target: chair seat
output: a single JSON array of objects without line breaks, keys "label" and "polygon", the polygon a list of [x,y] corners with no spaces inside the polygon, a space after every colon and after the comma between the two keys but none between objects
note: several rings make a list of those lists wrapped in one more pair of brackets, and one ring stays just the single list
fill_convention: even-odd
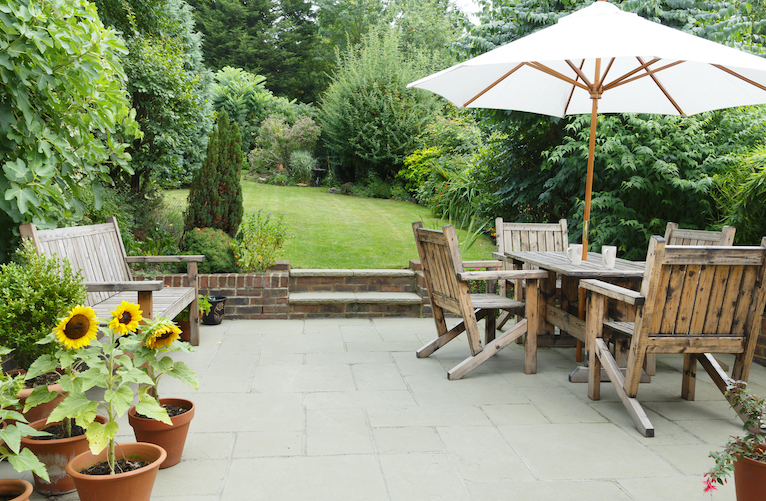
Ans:
[{"label": "chair seat", "polygon": [[523,312],[525,305],[523,302],[518,301],[494,294],[486,293],[479,293],[475,294],[470,294],[471,300],[474,308],[489,309],[518,310]]}]

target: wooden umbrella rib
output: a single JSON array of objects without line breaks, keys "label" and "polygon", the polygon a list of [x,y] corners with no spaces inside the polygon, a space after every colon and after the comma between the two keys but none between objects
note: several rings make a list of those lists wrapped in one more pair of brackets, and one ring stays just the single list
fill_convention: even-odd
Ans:
[{"label": "wooden umbrella rib", "polygon": [[615,61],[615,58],[611,58],[601,78],[597,84],[597,89],[601,89],[602,93],[604,89],[604,83],[609,72],[612,66]]},{"label": "wooden umbrella rib", "polygon": [[593,85],[586,76],[583,72],[581,68],[576,67],[570,60],[565,60],[566,62],[578,76],[578,77],[582,79],[585,84],[590,92],[595,90]]},{"label": "wooden umbrella rib", "polygon": [[[681,115],[685,115],[685,114],[678,104],[672,97],[664,86],[660,81],[656,75],[656,71],[646,68],[645,70],[653,80],[655,84],[661,91]],[[644,61],[639,57],[636,59],[644,66]]]},{"label": "wooden umbrella rib", "polygon": [[[658,57],[652,60],[635,68],[627,73],[617,78],[608,84],[605,85],[603,89],[605,91],[610,89],[624,84],[634,80],[638,78],[642,78],[649,75],[645,74],[647,73],[642,74],[637,77],[630,79],[628,78],[643,70],[660,60]],[[677,62],[657,70],[659,71],[673,65],[678,64]]]},{"label": "wooden umbrella rib", "polygon": [[[658,73],[664,70],[682,63],[686,61],[680,60],[652,70],[648,70],[648,72],[626,79],[625,78],[628,74],[624,75],[618,79],[606,85],[604,90],[608,90],[649,76],[653,73]],[[631,71],[630,74],[635,74],[635,71],[640,71],[641,67],[637,70]]]},{"label": "wooden umbrella rib", "polygon": [[719,69],[756,87],[762,90],[766,91],[766,86],[763,85],[751,80],[744,76],[722,65],[716,64],[711,65]]},{"label": "wooden umbrella rib", "polygon": [[[555,77],[559,79],[583,89],[583,90],[590,91],[590,87],[589,87],[582,83],[577,81],[538,62],[530,62],[529,65],[534,68],[540,71]],[[587,82],[587,78],[583,80]]]},{"label": "wooden umbrella rib", "polygon": [[[570,91],[566,104],[564,108],[564,115],[568,114],[567,113],[576,87],[573,85]],[[580,65],[580,69],[581,71],[583,67],[586,59],[582,59]]]},{"label": "wooden umbrella rib", "polygon": [[522,62],[509,71],[487,87],[475,96],[463,104],[463,107],[466,107],[480,97],[493,88],[498,84],[511,75],[527,63]]}]

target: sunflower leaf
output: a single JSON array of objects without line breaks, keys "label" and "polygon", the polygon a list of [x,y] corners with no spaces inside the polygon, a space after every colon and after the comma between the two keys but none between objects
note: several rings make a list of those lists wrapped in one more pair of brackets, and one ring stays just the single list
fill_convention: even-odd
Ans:
[{"label": "sunflower leaf", "polygon": [[34,388],[30,395],[26,400],[23,412],[27,412],[34,407],[41,404],[50,402],[60,395],[55,391],[49,391],[47,386],[39,386]]},{"label": "sunflower leaf", "polygon": [[170,425],[172,422],[165,409],[160,405],[156,399],[147,394],[144,394],[136,406],[136,412],[150,418],[164,423]]},{"label": "sunflower leaf", "polygon": [[50,355],[46,355],[39,356],[29,367],[25,379],[29,380],[46,373],[54,371],[59,366],[59,362]]},{"label": "sunflower leaf", "polygon": [[198,379],[195,373],[188,365],[181,361],[176,361],[171,369],[165,373],[179,380],[183,383],[197,390],[199,385]]},{"label": "sunflower leaf", "polygon": [[90,449],[93,454],[99,454],[102,450],[106,448],[110,441],[113,440],[117,433],[119,427],[116,422],[108,422],[104,424],[94,421],[86,428],[86,437],[89,442]]},{"label": "sunflower leaf", "polygon": [[116,415],[121,416],[130,408],[134,395],[132,390],[127,384],[122,386],[118,387],[116,391],[106,390],[104,397],[105,401],[113,406]]},{"label": "sunflower leaf", "polygon": [[8,459],[11,465],[16,471],[21,472],[31,470],[40,477],[48,481],[50,480],[45,466],[35,455],[31,450],[25,448],[15,455],[8,456]]},{"label": "sunflower leaf", "polygon": [[74,418],[81,417],[85,419],[89,422],[94,420],[97,413],[97,403],[91,401],[82,393],[72,393],[67,396],[52,412],[48,419],[49,423],[60,421],[66,418]]}]

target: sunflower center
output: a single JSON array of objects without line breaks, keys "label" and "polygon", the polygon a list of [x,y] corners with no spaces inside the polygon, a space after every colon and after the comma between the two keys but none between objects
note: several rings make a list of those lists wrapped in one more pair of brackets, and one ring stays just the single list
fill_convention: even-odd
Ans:
[{"label": "sunflower center", "polygon": [[122,324],[127,324],[131,322],[132,318],[132,316],[130,312],[124,312],[118,321]]},{"label": "sunflower center", "polygon": [[170,331],[166,332],[156,338],[158,340],[163,340],[168,338],[173,333]]},{"label": "sunflower center", "polygon": [[85,315],[77,314],[72,317],[67,324],[64,330],[66,337],[70,339],[78,339],[84,336],[88,333],[90,326],[90,321]]}]

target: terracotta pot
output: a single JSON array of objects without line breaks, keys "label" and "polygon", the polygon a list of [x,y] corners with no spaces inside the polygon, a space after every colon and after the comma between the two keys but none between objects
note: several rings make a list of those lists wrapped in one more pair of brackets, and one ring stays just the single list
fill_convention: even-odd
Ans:
[{"label": "terracotta pot", "polygon": [[149,462],[150,464],[137,470],[111,475],[87,475],[79,472],[93,465],[106,460],[108,448],[97,455],[93,455],[90,450],[78,455],[67,464],[66,471],[73,478],[81,501],[150,501],[152,489],[160,465],[165,459],[167,455],[164,449],[156,445],[147,443],[116,444],[115,451],[118,460],[124,458]]},{"label": "terracotta pot", "polygon": [[[175,322],[181,330],[180,339],[186,342],[190,342],[190,320],[180,320]],[[198,329],[201,322],[201,315],[197,319]]]},{"label": "terracotta pot", "polygon": [[[46,467],[50,481],[46,481],[33,473],[36,491],[47,496],[64,494],[76,490],[73,478],[66,473],[66,464],[76,456],[88,450],[89,446],[85,434],[70,438],[45,440],[35,440],[30,437],[22,437],[21,441],[24,447],[30,449]],[[34,428],[39,430],[56,423],[46,424],[46,419],[41,419],[29,424]],[[107,421],[106,417],[98,415],[95,420],[103,424]]]},{"label": "terracotta pot", "polygon": [[[48,386],[48,390],[58,392],[59,394],[54,400],[37,406],[33,408],[28,412],[23,414],[29,423],[48,417],[56,406],[64,399],[66,395],[59,383]],[[29,388],[25,388],[20,391],[18,398],[23,409],[23,407],[27,398],[31,395],[33,389]],[[6,372],[9,374],[27,373],[22,369],[16,369]]]},{"label": "terracotta pot", "polygon": [[[766,497],[766,492],[763,487],[766,485],[766,462],[757,461],[746,457],[740,457],[734,464],[734,475],[737,501],[763,501]],[[764,451],[766,445],[760,445],[757,450]]]},{"label": "terracotta pot", "polygon": [[189,409],[187,412],[170,418],[173,424],[169,425],[155,420],[137,417],[135,407],[131,407],[128,412],[129,423],[133,428],[136,440],[140,442],[146,442],[158,445],[165,449],[167,453],[167,457],[160,467],[162,469],[172,466],[180,462],[188,432],[190,422],[194,416],[195,408],[193,403],[189,400],[173,398],[161,398],[159,401],[161,405],[170,405],[182,407]]},{"label": "terracotta pot", "polygon": [[11,498],[11,501],[28,501],[33,491],[33,487],[31,483],[22,479],[0,479],[0,496],[17,496]]}]

